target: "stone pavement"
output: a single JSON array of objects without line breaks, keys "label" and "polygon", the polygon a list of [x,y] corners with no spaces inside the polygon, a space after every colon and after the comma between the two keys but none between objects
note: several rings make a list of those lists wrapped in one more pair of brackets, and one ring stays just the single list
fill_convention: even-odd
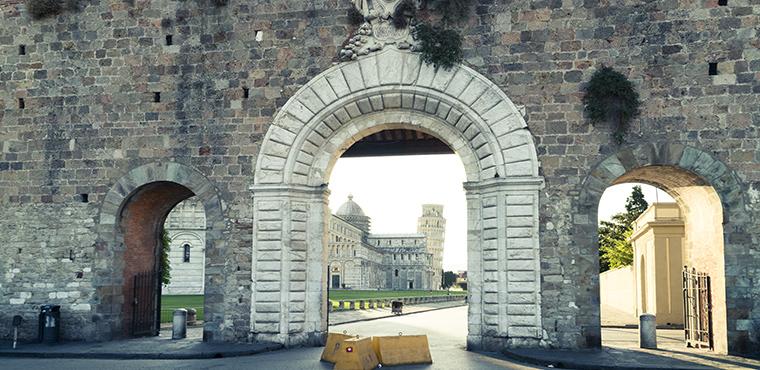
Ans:
[{"label": "stone pavement", "polygon": [[516,360],[538,365],[549,366],[556,368],[591,369],[684,369],[692,370],[703,369],[760,369],[760,361],[742,357],[722,355],[710,351],[686,348],[683,338],[683,330],[666,329],[657,331],[658,350],[647,350],[638,348],[638,329],[602,328],[603,346],[602,350],[573,351],[542,349],[513,349],[504,351],[505,355]]},{"label": "stone pavement", "polygon": [[[740,357],[720,355],[707,351],[684,348],[681,330],[658,330],[658,345],[661,350],[644,350],[637,348],[637,329],[603,328],[604,346],[603,350],[573,351],[535,349],[515,349],[502,353],[509,359],[544,367],[583,369],[760,369],[760,361]],[[302,358],[304,368],[323,368],[322,364],[312,363],[312,357],[317,358],[322,351],[317,348],[296,349],[265,355],[263,353],[281,349],[280,345],[205,343],[201,341],[202,327],[188,328],[188,338],[184,340],[170,340],[171,332],[170,327],[163,327],[159,337],[95,343],[74,342],[51,346],[40,344],[21,344],[14,352],[9,342],[0,342],[0,357],[160,360],[187,360],[237,357],[262,353],[261,359],[270,359],[274,370],[278,361],[287,361],[291,353],[310,353]],[[347,331],[352,334],[373,335],[387,335],[402,331],[406,334],[429,334],[431,350],[436,358],[450,358],[445,362],[437,361],[431,368],[458,369],[506,368],[531,368],[499,360],[499,356],[464,351],[464,340],[466,336],[467,306],[449,308],[443,306],[456,302],[444,302],[435,304],[405,307],[405,314],[399,317],[392,316],[387,309],[359,310],[336,313],[331,313],[331,331]],[[456,351],[463,351],[458,356],[460,362],[449,362]],[[196,366],[182,362],[181,368]],[[157,368],[162,368],[159,363],[150,363]]]},{"label": "stone pavement", "polygon": [[[280,344],[244,344],[206,343],[202,342],[202,327],[198,326],[188,328],[186,340],[171,340],[171,325],[164,325],[158,337],[139,338],[107,342],[70,342],[53,345],[20,343],[17,349],[13,351],[11,342],[0,342],[0,357],[72,358],[115,359],[197,359],[246,356],[281,349]],[[358,310],[330,313],[332,325],[379,319],[392,316],[390,308],[382,309]],[[463,301],[424,304],[404,307],[404,315],[461,306]]]},{"label": "stone pavement", "polygon": [[53,345],[41,344],[19,344],[16,350],[12,350],[12,344],[8,342],[0,342],[0,357],[70,358],[113,359],[200,359],[245,356],[281,349],[283,345],[277,344],[241,344],[219,343],[206,343],[202,341],[202,327],[194,327],[188,328],[186,340],[171,340],[171,327],[162,327],[159,337],[150,337],[104,342],[70,342]]}]

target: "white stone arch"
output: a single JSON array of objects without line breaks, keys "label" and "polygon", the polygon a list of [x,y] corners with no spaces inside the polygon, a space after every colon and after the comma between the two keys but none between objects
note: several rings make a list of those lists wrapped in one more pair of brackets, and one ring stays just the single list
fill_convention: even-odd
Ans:
[{"label": "white stone arch", "polygon": [[251,323],[254,340],[274,341],[290,345],[322,343],[326,329],[326,283],[328,196],[327,184],[333,164],[351,144],[373,133],[388,129],[412,129],[433,135],[448,145],[459,155],[465,168],[468,209],[469,348],[482,349],[540,345],[544,339],[541,323],[540,264],[538,242],[538,191],[543,185],[533,139],[518,109],[496,85],[466,66],[438,70],[422,62],[419,54],[390,49],[329,68],[307,83],[280,110],[265,136],[254,170],[253,200],[254,210]]},{"label": "white stone arch", "polygon": [[426,124],[438,128],[444,128],[443,122],[459,133],[459,137],[447,135],[444,141],[456,151],[469,149],[477,158],[462,158],[467,171],[477,166],[478,174],[468,172],[468,181],[477,181],[492,178],[498,173],[500,177],[538,177],[538,162],[533,141],[522,116],[508,97],[492,82],[466,66],[456,66],[449,70],[441,68],[437,70],[423,62],[417,54],[390,49],[361,58],[357,61],[334,66],[313,79],[299,90],[282,108],[267,132],[256,165],[254,184],[273,184],[284,183],[306,185],[320,185],[314,181],[325,180],[310,173],[314,157],[334,157],[335,151],[320,153],[319,149],[336,149],[332,136],[348,125],[351,135],[360,135],[359,128],[350,124],[367,113],[395,111],[423,115],[438,119],[439,125]]}]

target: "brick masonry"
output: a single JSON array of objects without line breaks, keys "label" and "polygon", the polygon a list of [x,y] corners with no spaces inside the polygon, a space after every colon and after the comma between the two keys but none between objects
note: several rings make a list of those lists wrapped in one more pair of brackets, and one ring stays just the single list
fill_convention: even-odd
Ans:
[{"label": "brick masonry", "polygon": [[[189,176],[159,176],[206,195],[205,210],[211,213],[206,285],[212,320],[205,329],[208,340],[252,340],[257,329],[251,321],[253,252],[254,211],[266,206],[247,190],[254,182],[253,167],[269,153],[260,153],[265,134],[294,93],[333,65],[342,43],[354,29],[346,22],[350,4],[339,0],[236,2],[217,8],[206,2],[123,2],[114,0],[89,2],[78,11],[43,20],[31,20],[20,2],[0,1],[0,142],[0,268],[0,336],[8,336],[11,315],[22,312],[32,323],[39,303],[62,303],[65,339],[106,339],[121,329],[118,309],[121,285],[98,271],[123,268],[117,234],[112,231],[122,201],[128,197],[117,189],[136,189],[146,183],[119,183],[124,179],[150,181],[159,177],[128,175],[136,169],[175,163]],[[570,348],[593,346],[598,342],[598,262],[593,240],[597,199],[606,185],[640,166],[667,164],[698,175],[715,188],[723,206],[728,344],[730,352],[746,351],[760,339],[760,260],[760,164],[760,83],[759,3],[755,0],[734,0],[720,7],[715,0],[642,2],[570,0],[493,2],[480,0],[471,18],[458,25],[465,37],[465,65],[504,92],[514,104],[525,108],[526,135],[534,145],[538,173],[546,183],[534,200],[539,222],[541,345]],[[611,65],[634,81],[643,101],[642,116],[633,122],[623,146],[614,145],[608,125],[590,126],[582,116],[582,84],[601,65]],[[318,221],[323,200],[304,189],[289,190],[295,197],[284,210],[285,227],[298,231],[287,243],[298,250],[308,234],[319,235],[319,229],[302,223],[303,216]],[[297,311],[290,315],[305,322],[286,330],[317,332],[319,319]],[[293,171],[303,185],[320,186],[323,173]],[[525,208],[496,196],[498,208],[520,212]],[[288,324],[290,319],[272,315],[264,328]],[[304,302],[320,296],[317,287],[303,287]],[[462,157],[466,165],[483,159],[474,153]],[[707,74],[710,62],[718,62],[717,76]],[[526,298],[496,294],[496,301]],[[408,110],[399,116],[426,121]],[[668,188],[665,177],[648,179]],[[517,256],[521,253],[498,247],[494,250]],[[34,337],[34,328],[25,328],[25,338]],[[468,172],[470,182],[483,173]],[[494,322],[498,331],[510,325]],[[173,45],[166,45],[166,35],[172,35]]]}]

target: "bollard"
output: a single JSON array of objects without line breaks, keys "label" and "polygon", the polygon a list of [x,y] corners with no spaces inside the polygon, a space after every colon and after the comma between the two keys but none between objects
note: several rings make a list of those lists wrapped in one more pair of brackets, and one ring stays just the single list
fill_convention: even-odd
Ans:
[{"label": "bollard", "polygon": [[187,309],[176,309],[173,314],[172,339],[182,339],[186,338],[187,330]]},{"label": "bollard", "polygon": [[640,337],[640,348],[651,349],[657,349],[656,332],[656,316],[651,314],[641,314],[640,317],[639,331]]},{"label": "bollard", "polygon": [[18,337],[18,329],[20,325],[21,325],[23,321],[23,317],[19,315],[15,315],[12,320],[12,325],[14,329],[13,342],[13,349],[16,349],[17,345]]}]

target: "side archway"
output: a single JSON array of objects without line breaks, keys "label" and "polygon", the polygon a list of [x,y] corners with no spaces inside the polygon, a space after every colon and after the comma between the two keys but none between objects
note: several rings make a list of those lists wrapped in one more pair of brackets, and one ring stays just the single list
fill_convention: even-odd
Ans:
[{"label": "side archway", "polygon": [[99,212],[97,250],[99,264],[94,270],[94,284],[98,294],[96,310],[104,329],[97,331],[109,336],[100,339],[107,339],[131,336],[132,312],[132,287],[131,276],[142,271],[158,271],[157,253],[160,234],[165,220],[172,208],[185,199],[194,197],[203,205],[206,216],[205,303],[204,340],[223,340],[225,335],[223,306],[224,298],[223,284],[225,280],[224,275],[218,267],[224,264],[224,243],[223,234],[225,227],[222,205],[217,189],[204,175],[192,168],[175,162],[148,163],[130,171],[115,182],[107,193]]},{"label": "side archway", "polygon": [[573,244],[580,249],[579,286],[587,286],[594,299],[577,298],[580,310],[577,317],[579,342],[585,342],[584,346],[598,346],[602,343],[599,319],[599,291],[598,278],[597,214],[600,199],[606,187],[625,182],[646,183],[663,189],[675,199],[683,213],[686,234],[684,263],[710,275],[712,280],[713,330],[716,350],[720,352],[741,352],[748,342],[748,332],[740,323],[750,318],[753,307],[747,304],[747,290],[742,288],[754,258],[745,242],[752,239],[753,222],[750,218],[741,180],[734,171],[712,155],[700,149],[679,143],[659,142],[624,148],[602,160],[589,174],[583,184],[574,218]]},{"label": "side archway", "polygon": [[297,345],[321,343],[326,330],[326,303],[327,185],[333,164],[352,144],[371,134],[388,129],[407,129],[425,132],[444,142],[459,155],[465,167],[468,210],[469,347],[481,349],[539,345],[543,340],[540,310],[540,267],[538,245],[538,192],[544,182],[538,175],[538,163],[533,139],[518,109],[496,85],[466,66],[456,66],[450,70],[436,69],[423,63],[418,54],[390,49],[330,68],[302,87],[284,106],[267,132],[255,166],[252,190],[254,200],[252,326],[254,339]]}]

